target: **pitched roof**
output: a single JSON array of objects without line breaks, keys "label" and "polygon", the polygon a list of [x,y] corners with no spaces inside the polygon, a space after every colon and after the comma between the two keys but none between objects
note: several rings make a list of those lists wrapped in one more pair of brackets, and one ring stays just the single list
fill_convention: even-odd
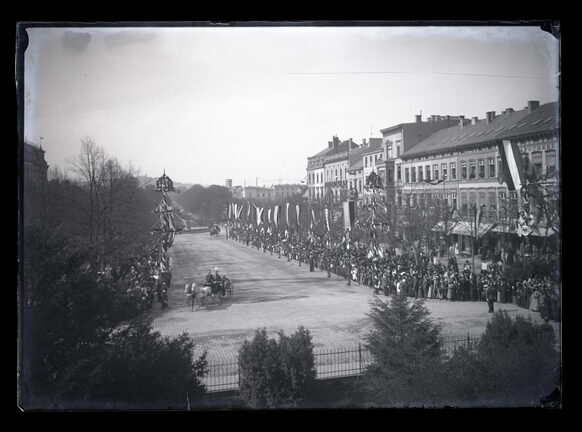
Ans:
[{"label": "pitched roof", "polygon": [[361,153],[364,154],[373,153],[382,150],[382,139],[380,138],[370,138],[370,143],[369,145],[365,147],[365,150]]},{"label": "pitched roof", "polygon": [[525,117],[517,124],[500,133],[497,138],[502,139],[532,134],[552,132],[559,127],[560,121],[559,108],[557,102],[551,102],[540,106],[531,113]]},{"label": "pitched roof", "polygon": [[462,128],[458,125],[439,130],[420,142],[409,150],[402,154],[402,158],[409,156],[416,156],[420,154],[442,151],[446,149],[451,149],[458,148],[473,144],[490,142],[496,140],[500,134],[505,132],[512,126],[521,122],[528,114],[528,109],[519,111],[507,112],[496,117],[493,121],[489,122],[482,120],[474,124],[465,124]]},{"label": "pitched roof", "polygon": [[315,155],[309,156],[309,158],[318,157],[322,156],[329,152],[332,149],[328,147],[317,153]]}]

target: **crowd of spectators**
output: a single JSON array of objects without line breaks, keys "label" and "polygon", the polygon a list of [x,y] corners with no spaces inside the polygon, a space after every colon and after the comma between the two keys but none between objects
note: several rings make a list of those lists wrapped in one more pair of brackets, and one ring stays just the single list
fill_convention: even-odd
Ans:
[{"label": "crowd of spectators", "polygon": [[297,261],[299,265],[309,265],[311,271],[318,269],[327,273],[330,278],[332,273],[344,278],[348,284],[356,283],[372,288],[374,293],[388,295],[403,293],[409,297],[437,299],[445,301],[487,301],[488,292],[492,286],[497,293],[496,301],[500,303],[511,303],[540,312],[543,318],[555,320],[559,319],[559,299],[557,287],[548,277],[540,278],[531,278],[510,284],[504,276],[501,263],[492,263],[478,273],[473,271],[472,265],[467,260],[460,268],[454,255],[445,263],[430,258],[422,252],[415,258],[414,253],[396,253],[387,249],[382,250],[372,243],[366,244],[362,242],[352,241],[346,236],[341,240],[333,240],[327,235],[316,235],[311,232],[301,237],[297,232],[284,234],[265,228],[242,224],[228,226],[227,236],[248,246],[285,259]]}]

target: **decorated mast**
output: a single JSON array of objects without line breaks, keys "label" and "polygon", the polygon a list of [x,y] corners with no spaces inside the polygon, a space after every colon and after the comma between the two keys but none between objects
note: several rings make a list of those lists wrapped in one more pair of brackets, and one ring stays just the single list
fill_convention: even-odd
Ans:
[{"label": "decorated mast", "polygon": [[167,307],[168,301],[167,293],[171,282],[171,272],[172,264],[167,252],[172,245],[177,232],[181,232],[183,230],[177,227],[175,217],[180,212],[172,204],[172,202],[168,195],[169,192],[180,193],[180,190],[174,189],[173,182],[166,174],[164,169],[163,175],[156,180],[156,184],[155,191],[162,193],[162,197],[158,207],[153,211],[159,214],[159,227],[151,230],[160,233],[158,245],[158,254],[156,264],[156,286],[158,301],[162,304],[162,308]]}]

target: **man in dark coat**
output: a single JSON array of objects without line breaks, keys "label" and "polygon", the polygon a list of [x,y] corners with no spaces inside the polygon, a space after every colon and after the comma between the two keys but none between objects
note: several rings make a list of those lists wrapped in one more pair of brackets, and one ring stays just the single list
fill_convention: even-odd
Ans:
[{"label": "man in dark coat", "polygon": [[495,288],[493,283],[489,282],[488,285],[486,293],[487,298],[487,302],[489,307],[488,313],[494,313],[494,302],[496,301],[497,297],[497,291]]}]

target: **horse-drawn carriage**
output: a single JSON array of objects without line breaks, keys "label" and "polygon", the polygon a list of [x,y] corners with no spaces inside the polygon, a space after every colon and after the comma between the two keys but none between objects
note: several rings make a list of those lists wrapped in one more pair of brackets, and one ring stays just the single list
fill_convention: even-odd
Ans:
[{"label": "horse-drawn carriage", "polygon": [[218,237],[220,233],[221,229],[219,225],[218,224],[214,224],[209,227],[209,232],[211,237]]},{"label": "horse-drawn carriage", "polygon": [[208,274],[203,284],[198,285],[193,281],[187,281],[185,285],[185,292],[192,311],[195,305],[197,309],[204,306],[221,303],[223,299],[232,297],[234,289],[232,282],[226,275],[220,276],[217,271],[216,275]]}]

